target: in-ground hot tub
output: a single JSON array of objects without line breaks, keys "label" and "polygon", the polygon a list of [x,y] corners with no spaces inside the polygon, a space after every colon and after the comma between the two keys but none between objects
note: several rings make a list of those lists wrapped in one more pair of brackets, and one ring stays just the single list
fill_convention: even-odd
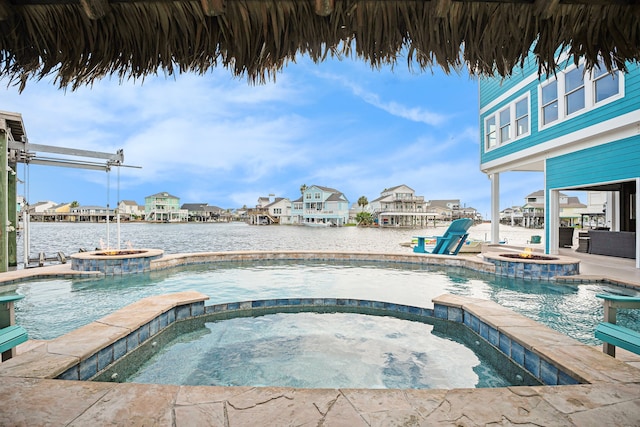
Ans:
[{"label": "in-ground hot tub", "polygon": [[483,258],[487,261],[495,264],[495,274],[501,276],[539,280],[552,280],[558,276],[570,276],[579,274],[579,260],[571,257],[556,255],[544,255],[531,252],[515,253],[499,253],[487,252],[482,254]]},{"label": "in-ground hot tub", "polygon": [[150,270],[150,261],[162,257],[164,251],[157,249],[124,249],[122,250],[99,250],[87,252],[80,252],[70,256],[72,262],[71,269],[77,271],[99,271],[107,275],[119,275],[145,272]]}]

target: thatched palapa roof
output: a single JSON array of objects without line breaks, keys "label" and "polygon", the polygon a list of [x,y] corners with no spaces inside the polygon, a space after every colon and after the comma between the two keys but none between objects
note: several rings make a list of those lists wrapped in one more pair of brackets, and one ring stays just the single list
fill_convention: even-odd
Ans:
[{"label": "thatched palapa roof", "polygon": [[307,54],[317,63],[332,55],[357,56],[374,67],[397,64],[401,53],[406,53],[408,65],[424,71],[437,64],[447,71],[466,65],[472,73],[509,75],[533,50],[542,74],[555,68],[558,49],[568,49],[569,59],[586,58],[588,69],[602,55],[607,63],[623,68],[626,61],[638,62],[640,58],[640,8],[638,0],[503,0],[485,1],[463,0],[92,0],[0,0],[0,75],[23,88],[28,79],[53,75],[58,86],[75,88],[106,76],[115,75],[122,79],[139,78],[156,73],[192,72],[204,73],[212,67],[224,66],[234,74],[255,83],[275,77],[275,73],[302,54]]}]

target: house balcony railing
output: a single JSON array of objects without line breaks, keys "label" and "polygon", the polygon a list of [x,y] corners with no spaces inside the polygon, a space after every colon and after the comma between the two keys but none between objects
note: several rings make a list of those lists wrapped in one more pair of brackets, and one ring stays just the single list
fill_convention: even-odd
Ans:
[{"label": "house balcony railing", "polygon": [[304,214],[309,215],[324,215],[333,214],[336,213],[332,210],[323,210],[309,209],[305,209],[304,212]]},{"label": "house balcony railing", "polygon": [[403,213],[417,213],[421,214],[428,213],[428,212],[422,209],[400,208],[385,208],[374,211],[374,213],[392,213],[396,212]]},{"label": "house balcony railing", "polygon": [[395,201],[415,202],[424,202],[424,196],[416,196],[408,197],[394,196],[393,199]]}]

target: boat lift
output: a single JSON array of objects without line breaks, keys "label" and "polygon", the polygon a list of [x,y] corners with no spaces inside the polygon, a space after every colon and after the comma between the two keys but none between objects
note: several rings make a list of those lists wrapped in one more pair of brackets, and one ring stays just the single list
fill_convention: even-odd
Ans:
[{"label": "boat lift", "polygon": [[[102,170],[109,173],[112,167],[126,167],[141,168],[137,166],[130,166],[124,165],[124,154],[121,148],[114,153],[110,153],[29,143],[25,132],[21,114],[0,111],[0,272],[6,272],[10,266],[17,266],[17,230],[17,186],[16,169],[17,163],[24,163],[27,167],[32,164],[39,165],[98,170]],[[26,210],[23,214],[24,268],[28,267],[30,262],[29,255],[30,251],[29,214]],[[64,263],[67,258],[60,252],[54,257],[48,258],[43,254],[39,254],[38,263],[41,267],[45,260],[57,260]],[[119,229],[120,217],[117,208],[116,215],[118,226],[118,246],[120,243]],[[107,236],[109,232],[109,207],[107,201]],[[55,156],[43,156],[38,153],[49,153]]]}]

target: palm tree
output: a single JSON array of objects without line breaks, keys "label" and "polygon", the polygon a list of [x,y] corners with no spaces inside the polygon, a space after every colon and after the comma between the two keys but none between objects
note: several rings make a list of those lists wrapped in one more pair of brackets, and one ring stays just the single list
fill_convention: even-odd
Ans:
[{"label": "palm tree", "polygon": [[305,194],[304,193],[308,187],[307,188],[306,184],[302,184],[300,187],[300,190],[301,194]]},{"label": "palm tree", "polygon": [[368,200],[366,196],[362,196],[358,199],[357,204],[361,207],[361,211],[363,211],[364,207],[368,205]]},{"label": "palm tree", "polygon": [[70,208],[74,208],[79,206],[79,202],[75,200],[70,203]]}]

